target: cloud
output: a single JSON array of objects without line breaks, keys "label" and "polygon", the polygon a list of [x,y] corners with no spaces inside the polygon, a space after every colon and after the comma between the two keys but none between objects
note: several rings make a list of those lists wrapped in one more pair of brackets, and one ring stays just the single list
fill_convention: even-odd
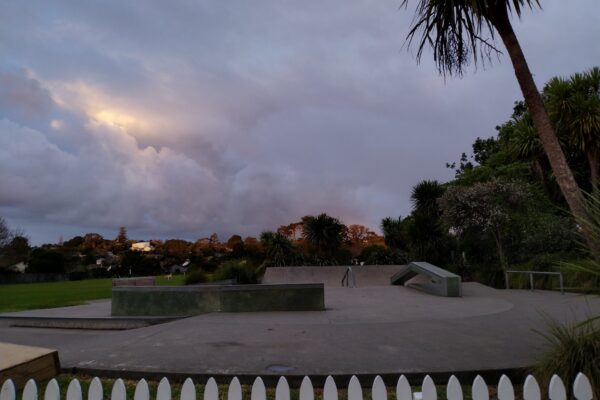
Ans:
[{"label": "cloud", "polygon": [[[412,53],[401,50],[411,17],[411,10],[398,9],[397,0],[354,2],[341,1],[300,3],[286,0],[215,2],[112,1],[92,0],[84,2],[40,2],[27,7],[19,2],[6,3],[0,21],[0,121],[0,211],[12,224],[25,227],[34,241],[56,240],[59,234],[95,230],[113,237],[119,226],[126,225],[132,234],[147,237],[181,236],[192,239],[212,233],[255,235],[311,213],[327,212],[349,223],[363,223],[375,228],[383,217],[408,214],[410,188],[421,179],[449,179],[453,174],[443,166],[468,149],[475,137],[494,135],[494,126],[509,117],[513,102],[521,96],[509,62],[503,55],[500,62],[459,79],[440,79],[428,54],[417,66]],[[600,62],[593,51],[599,27],[589,10],[595,0],[585,0],[575,4],[549,3],[544,11],[525,14],[515,26],[539,85],[552,76],[580,71]]]}]

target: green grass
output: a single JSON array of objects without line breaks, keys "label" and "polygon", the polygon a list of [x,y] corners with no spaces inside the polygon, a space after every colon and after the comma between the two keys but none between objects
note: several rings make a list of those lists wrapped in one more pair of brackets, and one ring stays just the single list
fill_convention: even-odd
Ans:
[{"label": "green grass", "polygon": [[[91,280],[68,281],[22,284],[0,285],[0,312],[18,311],[45,308],[49,308],[69,306],[83,304],[88,301],[93,300],[111,298],[111,279],[89,279]],[[183,275],[175,275],[171,280],[167,280],[164,276],[157,277],[157,285],[182,285],[185,281]]]}]

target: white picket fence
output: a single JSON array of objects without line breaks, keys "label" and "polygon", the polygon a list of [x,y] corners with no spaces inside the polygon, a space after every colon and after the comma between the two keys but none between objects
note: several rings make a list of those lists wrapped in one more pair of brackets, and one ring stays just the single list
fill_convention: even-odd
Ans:
[{"label": "white picket fence", "polygon": [[[570,397],[579,400],[592,400],[593,396],[592,387],[587,377],[580,372],[572,384],[572,397],[568,396],[567,389],[560,377],[554,375],[549,385],[548,396],[549,400],[565,400]],[[424,378],[420,391],[414,392],[406,378],[402,375],[397,382],[395,392],[397,400],[437,400],[438,394],[434,381],[428,375]],[[539,384],[533,376],[529,375],[524,382],[522,396],[523,400],[541,400],[541,392]],[[496,395],[498,400],[515,400],[515,392],[512,382],[504,374],[499,381]],[[487,384],[481,376],[477,376],[471,387],[472,400],[491,400]],[[463,390],[459,381],[455,376],[451,376],[446,386],[446,396],[448,400],[463,400]],[[371,400],[388,400],[388,392],[382,377],[376,376],[371,387]],[[350,380],[347,389],[347,400],[363,400],[363,390],[357,377],[353,376]],[[104,400],[104,390],[100,379],[96,377],[90,383],[87,394],[87,400]],[[257,376],[251,388],[250,400],[267,400],[266,388],[262,379]],[[299,400],[315,400],[315,393],[310,378],[304,376],[299,391]],[[338,387],[330,375],[325,382],[322,395],[323,400],[338,400]],[[164,377],[157,387],[155,400],[172,400],[171,383]],[[77,379],[73,379],[68,386],[65,400],[84,400],[80,383]],[[290,400],[290,387],[285,377],[280,377],[275,392],[275,400]],[[196,400],[196,389],[193,381],[188,377],[181,387],[180,400]],[[215,379],[211,378],[207,381],[203,394],[203,400],[219,400],[219,389]],[[61,400],[61,395],[57,380],[53,379],[47,383],[44,393],[44,400]],[[228,387],[226,400],[242,400],[242,388],[238,378],[233,378]],[[0,400],[17,400],[17,394],[13,382],[9,379],[4,382],[0,391]],[[133,400],[151,400],[149,386],[145,379],[141,379],[136,386]],[[29,380],[24,387],[21,400],[38,400],[38,388],[35,380]],[[118,379],[113,383],[110,400],[126,400],[126,389],[122,379]]]}]

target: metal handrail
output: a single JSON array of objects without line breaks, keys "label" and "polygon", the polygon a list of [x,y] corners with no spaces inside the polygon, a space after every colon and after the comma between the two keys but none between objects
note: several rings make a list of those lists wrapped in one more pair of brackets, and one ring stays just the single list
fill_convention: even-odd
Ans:
[{"label": "metal handrail", "polygon": [[524,273],[529,275],[530,286],[530,290],[534,292],[534,284],[533,275],[559,275],[560,292],[564,295],[564,286],[563,277],[561,272],[532,271],[508,270],[505,273],[505,277],[506,289],[510,289],[509,284],[508,273]]},{"label": "metal handrail", "polygon": [[[356,286],[356,281],[354,273],[352,267],[347,267],[347,268],[341,282],[342,287],[350,287],[355,288]],[[352,282],[350,284],[350,280],[351,278]]]}]

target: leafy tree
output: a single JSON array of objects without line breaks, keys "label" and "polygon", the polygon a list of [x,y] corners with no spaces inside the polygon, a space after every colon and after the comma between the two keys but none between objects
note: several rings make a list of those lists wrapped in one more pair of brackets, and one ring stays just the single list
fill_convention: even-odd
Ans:
[{"label": "leafy tree", "polygon": [[[445,76],[455,74],[461,75],[471,59],[475,62],[490,60],[493,53],[499,53],[493,42],[497,33],[504,44],[513,65],[517,79],[533,122],[551,166],[558,184],[573,214],[579,219],[585,219],[588,213],[579,188],[545,109],[543,102],[510,21],[510,16],[513,12],[520,18],[525,8],[533,8],[539,5],[539,0],[419,0],[414,21],[407,37],[409,44],[420,34],[418,41],[417,61],[420,59],[426,46],[431,46],[439,72]],[[600,243],[595,243],[590,232],[584,227],[583,232],[589,245],[593,248],[595,254],[600,255]],[[410,0],[403,0],[402,5],[407,5]]]},{"label": "leafy tree", "polygon": [[40,248],[32,250],[26,272],[31,273],[65,273],[65,261],[63,255],[57,251]]},{"label": "leafy tree", "polygon": [[244,252],[244,243],[240,235],[233,235],[227,240],[226,247],[230,249],[234,255],[239,256],[241,256]]},{"label": "leafy tree", "polygon": [[315,217],[313,216],[306,216],[302,218],[303,226],[303,236],[304,240],[315,248],[318,254],[325,255],[327,254],[332,255],[340,248],[343,242],[346,228],[338,219],[323,213]]},{"label": "leafy tree", "polygon": [[512,211],[522,206],[528,195],[523,185],[513,182],[505,182],[494,180],[489,182],[479,183],[469,187],[450,187],[440,200],[443,218],[459,237],[468,231],[480,232],[491,235],[495,243],[500,264],[504,270],[507,266],[507,262],[503,243],[506,232],[510,226]]},{"label": "leafy tree", "polygon": [[4,218],[0,216],[0,249],[7,245],[10,241],[12,236],[11,232]]},{"label": "leafy tree", "polygon": [[371,245],[363,248],[358,258],[359,260],[367,265],[399,265],[406,264],[408,260],[405,253],[399,250],[379,245]]},{"label": "leafy tree", "polygon": [[170,239],[165,241],[162,247],[165,254],[170,257],[174,257],[179,263],[190,256],[191,247],[190,243],[184,240],[178,239]]}]

